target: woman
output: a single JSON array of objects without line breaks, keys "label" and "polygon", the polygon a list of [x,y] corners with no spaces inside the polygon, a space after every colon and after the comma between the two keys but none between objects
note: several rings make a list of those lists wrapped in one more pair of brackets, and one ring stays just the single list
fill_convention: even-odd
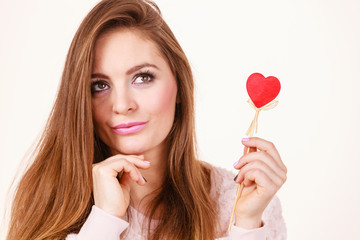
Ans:
[{"label": "woman", "polygon": [[99,3],[86,17],[75,35],[68,54],[57,99],[32,164],[21,180],[13,204],[8,239],[208,239],[223,238],[238,239],[284,239],[286,232],[278,199],[274,195],[286,179],[286,169],[274,145],[260,138],[243,139],[243,144],[251,149],[251,153],[245,155],[233,166],[240,171],[235,181],[244,183],[246,187],[236,207],[234,224],[228,234],[227,228],[237,187],[230,172],[199,161],[195,157],[193,82],[191,70],[185,55],[171,31],[161,17],[159,9],[154,3],[137,0],[106,0]]}]

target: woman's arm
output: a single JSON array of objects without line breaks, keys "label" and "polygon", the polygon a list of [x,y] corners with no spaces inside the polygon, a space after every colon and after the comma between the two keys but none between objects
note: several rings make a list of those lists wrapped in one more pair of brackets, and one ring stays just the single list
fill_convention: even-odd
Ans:
[{"label": "woman's arm", "polygon": [[230,231],[228,236],[218,240],[280,240],[287,240],[287,232],[285,222],[282,215],[282,210],[280,200],[275,196],[271,201],[265,210],[262,216],[262,227],[253,229],[247,229],[238,227],[233,225]]},{"label": "woman's arm", "polygon": [[122,219],[114,216],[102,210],[94,205],[92,208],[91,212],[87,219],[85,223],[78,234],[69,234],[65,240],[97,240],[101,239],[112,240],[120,240],[120,234],[128,227],[129,223]]},{"label": "woman's arm", "polygon": [[[120,234],[130,225],[120,217],[123,217],[129,205],[130,199],[130,183],[133,181],[141,185],[146,184],[138,168],[146,169],[150,166],[149,162],[144,161],[142,156],[126,155],[117,154],[103,161],[93,165],[93,174],[94,196],[95,204],[92,208],[91,212],[85,223],[78,234],[69,234],[66,239],[86,240],[109,239],[120,240]],[[119,172],[123,173],[119,182],[118,177]]]}]

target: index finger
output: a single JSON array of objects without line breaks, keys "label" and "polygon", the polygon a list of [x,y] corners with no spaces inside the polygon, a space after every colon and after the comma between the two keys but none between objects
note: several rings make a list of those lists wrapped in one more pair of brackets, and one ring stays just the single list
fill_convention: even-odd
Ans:
[{"label": "index finger", "polygon": [[[117,154],[108,158],[101,162],[99,163],[102,164],[106,164],[118,161],[121,159],[125,159],[133,164],[137,167],[142,168],[147,168],[150,163],[149,161],[146,161],[142,155],[127,155]],[[97,164],[99,164],[98,162]]]}]

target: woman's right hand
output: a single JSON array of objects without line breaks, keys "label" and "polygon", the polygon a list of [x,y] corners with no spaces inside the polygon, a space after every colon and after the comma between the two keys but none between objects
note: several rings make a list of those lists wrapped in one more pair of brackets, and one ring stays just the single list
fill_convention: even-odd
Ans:
[{"label": "woman's right hand", "polygon": [[[119,154],[108,158],[101,162],[94,164],[92,169],[93,177],[94,197],[95,205],[106,212],[117,217],[123,217],[130,203],[130,184],[132,181],[136,182],[140,185],[144,185],[146,183],[138,168],[145,169],[150,168],[150,162],[144,161],[144,156],[128,155],[123,155]],[[117,177],[120,172],[123,172],[120,182]]]}]

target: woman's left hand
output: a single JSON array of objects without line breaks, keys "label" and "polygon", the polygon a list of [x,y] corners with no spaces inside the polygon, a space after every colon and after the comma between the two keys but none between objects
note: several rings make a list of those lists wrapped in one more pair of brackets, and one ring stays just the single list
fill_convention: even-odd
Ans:
[{"label": "woman's left hand", "polygon": [[[235,180],[238,183],[244,183],[244,188],[235,208],[235,224],[236,226],[249,229],[261,227],[262,223],[262,215],[265,209],[276,193],[284,183],[286,181],[287,169],[282,161],[278,152],[273,143],[272,143],[260,138],[255,137],[251,138],[244,138],[241,142],[245,145],[244,154],[234,165],[234,168],[240,170]],[[250,150],[248,154],[246,154],[248,147]]]}]

